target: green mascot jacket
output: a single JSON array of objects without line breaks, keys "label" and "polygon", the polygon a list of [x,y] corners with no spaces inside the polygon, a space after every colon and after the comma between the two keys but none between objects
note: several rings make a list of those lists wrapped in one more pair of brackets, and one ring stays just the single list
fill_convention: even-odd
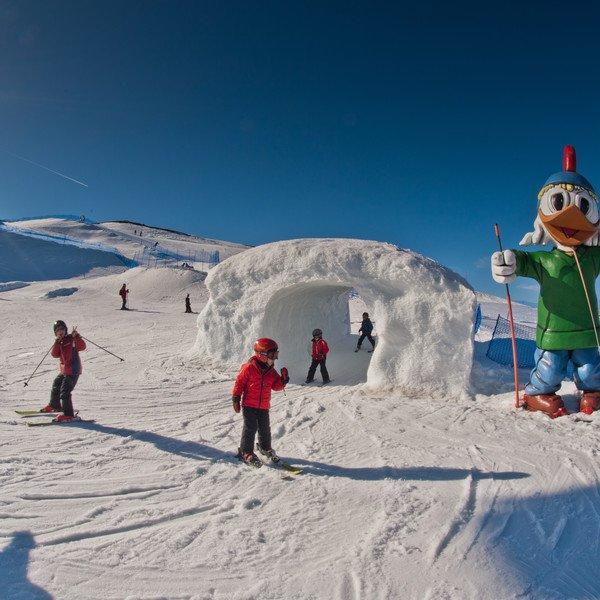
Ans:
[{"label": "green mascot jacket", "polygon": [[[516,275],[535,279],[540,285],[540,295],[538,301],[538,318],[536,336],[536,343],[539,348],[549,350],[569,350],[596,347],[597,343],[585,294],[574,257],[568,253],[555,248],[551,251],[526,252],[514,250],[517,261]],[[600,332],[595,285],[595,281],[600,273],[600,247],[580,246],[577,253],[595,317],[596,327]]]}]

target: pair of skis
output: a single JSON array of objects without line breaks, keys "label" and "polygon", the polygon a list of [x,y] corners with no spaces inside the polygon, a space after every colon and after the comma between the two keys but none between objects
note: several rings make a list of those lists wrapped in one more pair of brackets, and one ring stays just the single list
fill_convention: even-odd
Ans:
[{"label": "pair of skis", "polygon": [[70,421],[58,421],[57,419],[61,412],[43,412],[40,410],[15,410],[16,413],[23,418],[40,417],[44,416],[47,417],[52,417],[49,419],[45,419],[41,421],[27,421],[26,425],[31,427],[38,426],[61,425],[67,425],[71,423],[92,423],[96,421],[93,419],[84,419],[78,416],[77,411],[75,414],[75,418]]},{"label": "pair of skis", "polygon": [[[300,468],[292,465],[282,460],[278,456],[274,459],[270,459],[270,464],[275,467],[294,475],[300,474],[303,470]],[[242,462],[250,467],[255,468],[259,468],[268,463],[262,461],[260,458],[256,457],[256,460],[249,462],[244,461],[240,452],[239,451],[235,457]]]}]

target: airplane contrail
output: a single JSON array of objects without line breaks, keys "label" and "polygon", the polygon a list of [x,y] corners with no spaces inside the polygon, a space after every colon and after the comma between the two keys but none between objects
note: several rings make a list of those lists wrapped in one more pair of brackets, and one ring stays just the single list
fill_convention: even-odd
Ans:
[{"label": "airplane contrail", "polygon": [[78,184],[84,187],[89,188],[88,184],[68,176],[27,158],[2,149],[1,151],[13,157],[24,161],[39,167],[63,178]]}]

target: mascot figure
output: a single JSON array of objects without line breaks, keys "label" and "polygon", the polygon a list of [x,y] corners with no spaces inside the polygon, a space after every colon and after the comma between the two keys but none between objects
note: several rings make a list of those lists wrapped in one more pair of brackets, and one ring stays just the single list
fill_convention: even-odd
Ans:
[{"label": "mascot figure", "polygon": [[568,362],[572,363],[575,384],[581,392],[580,411],[589,414],[600,408],[600,382],[599,325],[595,281],[600,273],[599,220],[598,198],[590,182],[576,171],[576,156],[573,146],[565,146],[563,156],[563,170],[550,176],[538,194],[538,210],[533,232],[526,234],[520,245],[552,243],[555,247],[550,251],[529,252],[514,250],[494,253],[491,258],[493,279],[499,283],[508,284],[518,276],[533,278],[540,284],[537,321],[535,363],[523,399],[526,409],[534,411],[542,411],[553,418],[568,414],[561,398],[557,393],[567,372]]}]

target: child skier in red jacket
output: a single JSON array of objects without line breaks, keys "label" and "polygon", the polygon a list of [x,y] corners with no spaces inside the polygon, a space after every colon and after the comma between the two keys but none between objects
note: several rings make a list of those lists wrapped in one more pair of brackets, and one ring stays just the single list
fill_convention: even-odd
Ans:
[{"label": "child skier in red jacket", "polygon": [[329,375],[326,366],[326,357],[329,351],[328,343],[322,338],[322,330],[317,328],[313,332],[311,356],[312,360],[305,383],[309,383],[313,382],[317,366],[320,366],[320,369],[324,385],[330,382]]},{"label": "child skier in red jacket", "polygon": [[268,338],[261,338],[255,342],[254,347],[255,354],[241,368],[236,379],[232,393],[233,407],[236,413],[242,410],[244,422],[240,447],[238,453],[238,457],[245,462],[254,466],[261,466],[262,462],[254,453],[254,445],[255,437],[258,430],[258,439],[257,450],[275,462],[279,460],[271,445],[271,436],[269,414],[271,390],[281,391],[289,381],[288,373],[285,367],[281,369],[281,376],[274,368],[274,363],[278,356],[278,347],[276,342]]},{"label": "child skier in red jacket", "polygon": [[86,349],[86,344],[74,327],[72,334],[68,334],[67,327],[64,321],[59,320],[54,323],[55,342],[51,350],[52,357],[60,359],[60,373],[54,380],[51,391],[50,403],[40,411],[43,412],[61,412],[65,413],[58,416],[56,420],[60,422],[71,421],[75,419],[72,403],[71,394],[82,371],[82,367],[79,352]]}]

